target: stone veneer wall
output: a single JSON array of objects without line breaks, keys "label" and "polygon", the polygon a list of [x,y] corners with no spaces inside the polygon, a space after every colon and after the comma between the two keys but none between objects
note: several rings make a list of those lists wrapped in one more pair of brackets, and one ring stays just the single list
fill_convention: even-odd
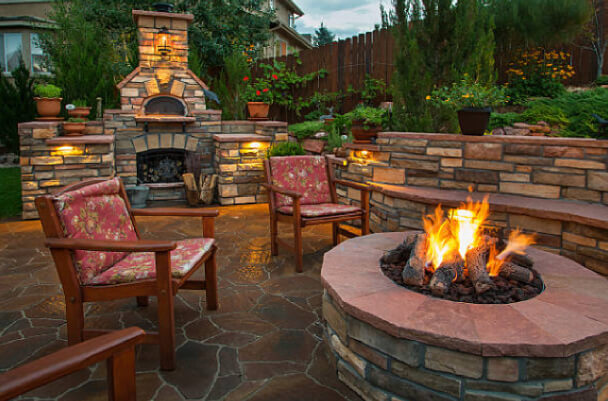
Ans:
[{"label": "stone veneer wall", "polygon": [[364,149],[372,152],[375,160],[379,162],[371,165],[371,179],[375,182],[393,184],[432,187],[447,189],[466,189],[471,185],[475,191],[519,195],[551,199],[566,199],[608,204],[608,140],[536,137],[499,137],[412,133],[380,133],[375,145],[350,145],[354,149]]},{"label": "stone veneer wall", "polygon": [[87,122],[86,136],[78,137],[62,137],[62,122],[26,122],[18,124],[18,131],[20,139],[20,155],[23,209],[22,214],[22,219],[34,219],[38,217],[34,202],[36,197],[51,193],[66,185],[81,181],[86,178],[102,177],[109,178],[114,174],[114,147],[113,136],[98,135],[103,132],[102,124],[95,122]]},{"label": "stone veneer wall", "polygon": [[218,191],[219,201],[221,205],[256,203],[267,203],[267,194],[265,190],[260,184],[265,181],[263,162],[266,157],[267,150],[273,143],[288,141],[287,123],[270,121],[266,122],[232,121],[223,124],[222,129],[223,134],[214,135],[215,147],[215,169],[218,175]]},{"label": "stone veneer wall", "polygon": [[[431,187],[447,190],[465,190],[471,185],[475,191],[520,196],[520,204],[525,204],[528,197],[559,199],[572,205],[574,212],[584,199],[602,210],[608,202],[608,174],[606,167],[608,156],[608,141],[582,139],[527,137],[472,137],[456,135],[391,133],[381,133],[375,145],[350,145],[353,156],[366,149],[374,158],[374,162],[364,163],[359,158],[351,159],[347,166],[336,164],[336,176],[343,179],[401,186]],[[547,218],[529,213],[525,215],[506,211],[499,212],[493,211],[489,219],[497,226],[509,229],[520,228],[537,234],[537,247],[564,255],[601,274],[608,276],[608,227],[599,227],[577,222]],[[373,232],[401,231],[422,228],[421,216],[432,212],[439,202],[403,199],[393,194],[374,191],[371,198],[370,226]],[[358,190],[338,187],[337,192],[341,203],[358,204],[360,197]]]},{"label": "stone veneer wall", "polygon": [[327,322],[326,337],[337,361],[338,378],[366,401],[516,401],[532,400],[555,401],[606,401],[608,397],[608,379],[605,362],[608,357],[608,345],[569,356],[554,358],[510,357],[487,357],[424,344],[419,342],[394,337],[364,322],[346,314],[326,292],[323,298],[323,315]]}]

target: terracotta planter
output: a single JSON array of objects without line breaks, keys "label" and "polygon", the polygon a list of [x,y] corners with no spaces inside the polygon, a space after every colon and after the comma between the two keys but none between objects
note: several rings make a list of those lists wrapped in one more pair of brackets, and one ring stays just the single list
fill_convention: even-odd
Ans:
[{"label": "terracotta planter", "polygon": [[262,102],[248,102],[247,105],[250,120],[251,119],[268,119],[269,109],[270,105],[266,103]]},{"label": "terracotta planter", "polygon": [[92,107],[76,107],[73,109],[68,111],[69,116],[75,118],[80,118],[85,119],[89,116],[91,108]]},{"label": "terracotta planter", "polygon": [[491,107],[485,108],[465,108],[458,111],[458,119],[462,134],[467,135],[475,135],[480,136],[484,134],[488,127],[491,111]]},{"label": "terracotta planter", "polygon": [[376,139],[377,135],[382,129],[382,125],[371,126],[365,127],[362,120],[354,120],[351,127],[351,131],[354,137],[354,143],[371,143]]},{"label": "terracotta planter", "polygon": [[81,136],[86,127],[86,123],[82,122],[64,122],[63,124],[64,136]]},{"label": "terracotta planter", "polygon": [[34,99],[36,102],[37,111],[41,118],[39,119],[48,119],[52,120],[57,119],[57,117],[61,111],[61,104],[62,98],[45,98],[35,97]]}]

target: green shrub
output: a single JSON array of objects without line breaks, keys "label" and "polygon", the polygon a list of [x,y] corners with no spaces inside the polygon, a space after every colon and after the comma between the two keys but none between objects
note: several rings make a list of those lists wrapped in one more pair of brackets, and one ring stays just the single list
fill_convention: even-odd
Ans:
[{"label": "green shrub", "polygon": [[72,117],[67,119],[67,122],[76,123],[82,123],[86,122],[86,120],[81,118],[76,118]]},{"label": "green shrub", "polygon": [[0,101],[0,142],[11,152],[18,153],[19,149],[18,122],[32,121],[36,114],[36,107],[33,99],[34,95],[33,87],[34,85],[34,80],[31,76],[28,68],[21,62],[19,67],[12,71],[11,75],[12,79],[0,74]]},{"label": "green shrub", "polygon": [[304,122],[290,125],[288,129],[292,133],[300,140],[314,136],[317,133],[324,130],[325,125],[323,121],[308,121]]},{"label": "green shrub", "polygon": [[454,83],[450,86],[446,86],[433,91],[430,95],[426,97],[427,101],[437,106],[448,106],[456,110],[464,108],[482,108],[501,105],[505,103],[506,99],[504,89],[492,84],[484,84],[474,81],[466,73],[463,79]]},{"label": "green shrub", "polygon": [[21,171],[19,167],[0,168],[0,218],[5,217],[11,217],[19,215],[21,212]]},{"label": "green shrub", "polygon": [[72,104],[77,107],[87,107],[87,103],[86,100],[78,99],[73,101],[72,100]]},{"label": "green shrub", "polygon": [[268,151],[268,157],[283,156],[287,156],[302,155],[306,154],[303,148],[299,143],[295,142],[280,142],[272,146]]},{"label": "green shrub", "polygon": [[531,103],[529,108],[522,113],[523,120],[532,123],[536,123],[540,121],[544,121],[555,127],[563,127],[569,125],[569,120],[564,111],[563,108],[553,102],[547,102],[543,100],[539,100]]},{"label": "green shrub", "polygon": [[382,125],[386,121],[387,115],[387,111],[383,109],[368,107],[362,106],[364,107],[358,107],[345,114],[351,121],[362,121],[364,128],[368,129],[374,126]]},{"label": "green shrub", "polygon": [[241,50],[235,48],[231,54],[224,58],[224,64],[217,78],[212,81],[212,88],[217,93],[221,103],[219,106],[222,111],[222,118],[225,120],[243,120],[245,117],[245,109],[247,101],[245,97],[245,93],[250,73],[249,65],[246,58]]},{"label": "green shrub", "polygon": [[491,116],[488,129],[491,131],[493,129],[512,125],[516,122],[523,122],[523,117],[518,113],[508,112],[510,113],[492,113]]},{"label": "green shrub", "polygon": [[608,85],[608,75],[601,75],[595,82],[597,86],[604,85]]},{"label": "green shrub", "polygon": [[37,96],[45,98],[56,98],[61,97],[62,89],[54,85],[50,84],[39,84],[34,87],[34,92]]}]

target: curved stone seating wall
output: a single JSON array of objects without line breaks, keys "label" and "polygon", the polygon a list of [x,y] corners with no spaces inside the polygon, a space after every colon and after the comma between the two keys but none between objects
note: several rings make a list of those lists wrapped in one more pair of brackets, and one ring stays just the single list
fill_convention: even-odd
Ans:
[{"label": "curved stone seating wall", "polygon": [[[465,191],[470,187],[480,194],[490,194],[491,221],[500,227],[517,228],[538,233],[537,242],[540,248],[566,256],[601,274],[608,276],[608,176],[606,168],[608,156],[608,141],[582,139],[527,137],[476,137],[457,135],[402,133],[380,133],[376,145],[350,145],[351,159],[347,166],[336,163],[336,175],[344,179],[372,183],[374,190],[371,199],[370,227],[374,232],[397,231],[421,228],[421,215],[431,213],[438,204],[456,208],[469,194]],[[342,203],[357,203],[360,196],[356,190],[340,188],[338,194]],[[359,157],[364,149],[372,159],[365,161]]]},{"label": "curved stone seating wall", "polygon": [[606,314],[608,282],[566,258],[534,250],[530,253],[548,288],[537,297],[527,301],[504,305],[467,304],[429,297],[396,285],[381,272],[378,261],[384,251],[403,241],[404,233],[380,233],[345,241],[325,254],[321,275],[325,292],[323,300],[323,315],[326,321],[328,342],[337,358],[337,377],[367,401],[533,401],[606,401],[608,397],[608,321]]}]

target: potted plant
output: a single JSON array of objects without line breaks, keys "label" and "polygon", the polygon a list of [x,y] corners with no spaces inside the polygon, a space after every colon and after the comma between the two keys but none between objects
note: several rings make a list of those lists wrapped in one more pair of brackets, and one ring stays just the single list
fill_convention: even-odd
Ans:
[{"label": "potted plant", "polygon": [[427,96],[427,100],[439,106],[445,106],[450,107],[457,111],[460,128],[462,133],[466,135],[483,135],[487,129],[493,106],[497,106],[506,103],[507,96],[505,96],[504,89],[495,85],[485,85],[474,81],[466,74],[465,78],[458,82],[453,83],[450,87],[444,87],[433,91],[431,95]]},{"label": "potted plant", "polygon": [[72,117],[63,123],[64,136],[81,136],[86,127],[86,120],[81,118],[76,118]]},{"label": "potted plant", "polygon": [[351,125],[350,129],[354,138],[354,143],[370,143],[374,141],[377,136],[377,133],[381,131],[387,115],[387,110],[364,106],[360,106],[345,114],[351,121]]},{"label": "potted plant", "polygon": [[90,113],[91,107],[87,107],[86,101],[79,99],[72,101],[72,104],[75,107],[72,107],[68,109],[68,113],[70,117],[86,119],[89,115]]},{"label": "potted plant", "polygon": [[61,103],[62,99],[61,96],[62,89],[52,84],[37,84],[34,89],[35,96],[34,99],[36,103],[37,111],[40,116],[37,120],[61,120],[62,118],[57,117],[61,111]]},{"label": "potted plant", "polygon": [[250,120],[264,120],[268,119],[269,110],[270,104],[272,104],[274,99],[273,84],[279,77],[273,73],[266,77],[262,77],[256,78],[253,82],[247,75],[242,79],[246,82],[251,82],[247,87],[245,93],[245,97],[247,100],[247,107]]}]

